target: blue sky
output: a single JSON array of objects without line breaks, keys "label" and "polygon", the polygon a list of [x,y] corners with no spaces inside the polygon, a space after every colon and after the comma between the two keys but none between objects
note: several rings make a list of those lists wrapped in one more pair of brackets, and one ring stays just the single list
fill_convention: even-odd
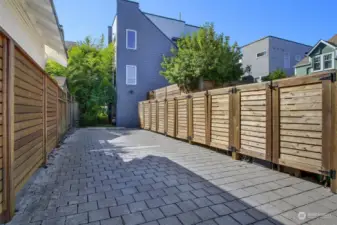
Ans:
[{"label": "blue sky", "polygon": [[[271,35],[311,45],[313,45],[320,39],[328,39],[335,34],[337,30],[334,26],[337,16],[336,12],[337,6],[337,0],[228,0],[138,0],[142,11],[178,19],[180,12],[183,20],[190,24],[197,25],[201,25],[207,22],[213,22],[217,31],[231,37],[231,41],[237,41],[239,45],[243,45],[268,35]],[[64,27],[66,40],[77,41],[82,40],[85,36],[90,35],[96,39],[103,33],[107,38],[107,26],[111,25],[116,12],[116,0],[54,0],[57,12],[60,22]]]}]

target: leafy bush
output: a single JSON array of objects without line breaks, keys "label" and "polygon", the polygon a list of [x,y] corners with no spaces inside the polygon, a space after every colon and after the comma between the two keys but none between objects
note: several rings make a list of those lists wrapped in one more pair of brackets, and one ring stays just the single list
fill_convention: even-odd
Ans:
[{"label": "leafy bush", "polygon": [[274,71],[267,76],[262,79],[264,81],[269,81],[273,80],[282,79],[287,77],[286,73],[281,69],[278,69]]},{"label": "leafy bush", "polygon": [[165,55],[161,64],[162,68],[161,74],[171,83],[175,83],[183,89],[187,91],[194,90],[198,85],[200,79],[213,81],[217,84],[222,84],[226,82],[234,81],[239,79],[243,73],[241,66],[240,60],[242,56],[236,42],[231,46],[229,37],[215,32],[213,24],[206,24],[197,33],[183,37],[177,41],[177,48],[172,48],[171,51],[172,55],[167,57]]}]

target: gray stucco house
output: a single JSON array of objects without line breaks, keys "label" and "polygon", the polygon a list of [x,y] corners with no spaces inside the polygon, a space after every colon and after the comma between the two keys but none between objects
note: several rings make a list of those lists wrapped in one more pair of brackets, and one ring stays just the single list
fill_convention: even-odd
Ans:
[{"label": "gray stucco house", "polygon": [[139,101],[145,100],[149,91],[166,86],[168,83],[164,77],[160,75],[162,56],[170,54],[170,49],[175,46],[175,41],[183,35],[189,34],[197,31],[199,27],[187,24],[184,21],[143,12],[139,7],[139,3],[126,0],[117,0],[117,12],[112,25],[109,29],[109,40],[115,42],[116,48],[116,53],[115,57],[116,63],[116,78],[114,82],[117,96],[116,105],[116,126],[125,127],[139,127],[137,106]]},{"label": "gray stucco house", "polygon": [[262,77],[266,77],[270,73],[278,69],[282,69],[286,72],[288,76],[294,75],[294,66],[304,58],[306,54],[311,50],[312,46],[307,45],[292,41],[272,36],[267,36],[251,43],[245,45],[241,47],[241,51],[243,56],[242,61],[243,69],[249,64],[251,68],[250,74],[246,73],[245,75],[252,75],[256,81],[261,81]]}]

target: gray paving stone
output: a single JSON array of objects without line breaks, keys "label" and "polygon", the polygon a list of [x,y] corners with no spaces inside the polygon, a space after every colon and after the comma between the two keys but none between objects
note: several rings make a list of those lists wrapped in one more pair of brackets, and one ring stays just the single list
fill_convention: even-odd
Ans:
[{"label": "gray paving stone", "polygon": [[123,196],[120,196],[115,198],[117,202],[118,205],[126,204],[134,202],[134,200],[132,196],[133,195],[127,195]]},{"label": "gray paving stone", "polygon": [[165,202],[160,198],[157,198],[148,200],[145,201],[149,208],[155,208],[165,205]]},{"label": "gray paving stone", "polygon": [[76,225],[88,223],[88,214],[86,213],[82,213],[78,214],[72,215],[66,217],[66,225]]},{"label": "gray paving stone", "polygon": [[120,206],[110,207],[109,209],[111,217],[115,217],[120,216],[127,214],[131,213],[130,212],[130,211],[127,205],[122,205]]},{"label": "gray paving stone", "polygon": [[[101,220],[100,222],[100,225],[124,225],[123,221],[121,217],[116,217],[114,218],[109,219],[105,220]],[[99,225],[99,221],[98,224],[96,225]]]},{"label": "gray paving stone", "polygon": [[45,220],[42,222],[42,225],[64,225],[65,223],[65,217],[60,217],[56,218]]},{"label": "gray paving stone", "polygon": [[125,225],[135,225],[140,224],[145,222],[145,220],[142,214],[140,213],[133,213],[131,214],[123,215],[122,217],[125,223]]},{"label": "gray paving stone", "polygon": [[198,225],[217,225],[217,223],[213,220],[209,220],[199,223],[196,224]]},{"label": "gray paving stone", "polygon": [[190,211],[188,212],[187,212],[177,215],[180,221],[185,225],[190,225],[195,224],[201,222],[201,220],[194,212]]},{"label": "gray paving stone", "polygon": [[239,212],[236,213],[232,214],[231,213],[231,217],[232,217],[236,220],[243,225],[254,223],[257,220],[255,219],[247,213],[243,211]]},{"label": "gray paving stone", "polygon": [[108,208],[103,208],[105,209],[94,210],[96,211],[91,211],[87,212],[89,213],[89,222],[92,222],[106,219],[110,218],[109,212]]},{"label": "gray paving stone", "polygon": [[249,214],[249,215],[253,217],[257,220],[262,220],[267,218],[268,216],[268,215],[260,211],[255,208],[251,208],[244,211]]},{"label": "gray paving stone", "polygon": [[217,204],[223,203],[227,201],[228,200],[224,199],[221,195],[215,194],[217,195],[210,195],[205,197],[210,200],[212,203]]},{"label": "gray paving stone", "polygon": [[171,204],[176,203],[181,201],[177,196],[173,194],[173,195],[164,196],[162,199],[163,199],[166,204]]},{"label": "gray paving stone", "polygon": [[107,198],[114,198],[119,197],[124,195],[122,194],[121,190],[111,190],[113,191],[109,191],[105,192],[106,199]]},{"label": "gray paving stone", "polygon": [[188,184],[183,184],[185,185],[180,185],[176,186],[181,192],[185,192],[194,190],[194,188]]},{"label": "gray paving stone", "polygon": [[152,198],[161,197],[165,196],[166,194],[162,189],[158,189],[156,190],[152,190],[148,191],[149,194]]},{"label": "gray paving stone", "polygon": [[161,211],[165,214],[163,215],[170,217],[168,216],[173,216],[177,214],[182,213],[182,211],[174,204],[170,204],[172,205],[167,205],[160,207]]},{"label": "gray paving stone", "polygon": [[92,201],[102,200],[106,198],[104,193],[92,193],[94,194],[89,194],[88,197],[89,202]]},{"label": "gray paving stone", "polygon": [[98,202],[98,206],[99,208],[103,208],[112,207],[117,205],[117,202],[114,200],[116,199],[110,198],[106,199],[97,201]]},{"label": "gray paving stone", "polygon": [[165,217],[164,216],[163,213],[157,208],[153,209],[150,209],[142,212],[142,213],[144,217],[147,222],[160,219]]},{"label": "gray paving stone", "polygon": [[135,201],[139,201],[151,199],[151,196],[146,192],[140,192],[142,193],[138,193],[131,195],[134,197]]},{"label": "gray paving stone", "polygon": [[226,216],[220,217],[215,219],[215,222],[216,220],[217,224],[222,225],[240,225],[240,223],[239,223],[233,219],[233,218],[228,215]]},{"label": "gray paving stone", "polygon": [[56,212],[57,217],[59,217],[75,214],[77,213],[77,205],[72,205],[70,206],[65,206],[59,207],[57,210],[57,214]]},{"label": "gray paving stone", "polygon": [[185,201],[176,203],[183,212],[186,212],[194,210],[198,208],[198,207],[193,201],[189,200]]},{"label": "gray paving stone", "polygon": [[193,199],[193,201],[200,207],[204,207],[209,206],[214,204],[211,202],[211,201],[204,197],[200,198]]},{"label": "gray paving stone", "polygon": [[148,209],[148,208],[145,202],[143,201],[138,201],[140,202],[136,202],[128,204],[128,206],[131,212],[134,212],[143,211],[147,209]]},{"label": "gray paving stone", "polygon": [[217,204],[219,205],[214,205],[209,207],[220,216],[223,216],[229,214],[233,212],[230,208],[223,204]]},{"label": "gray paving stone", "polygon": [[177,194],[180,199],[184,201],[187,200],[194,199],[197,197],[195,196],[190,192],[188,191],[186,192],[184,192]]},{"label": "gray paving stone", "polygon": [[169,217],[162,219],[158,220],[159,224],[162,225],[181,225],[181,223],[176,217],[172,216],[173,217]]},{"label": "gray paving stone", "polygon": [[204,207],[206,208],[201,208],[194,211],[194,213],[198,215],[202,220],[208,220],[214,218],[218,217],[217,216],[217,214],[208,207]]},{"label": "gray paving stone", "polygon": [[81,196],[77,196],[67,197],[68,203],[70,205],[78,204],[87,202],[88,200],[88,199],[87,195],[83,195]]},{"label": "gray paving stone", "polygon": [[124,195],[129,195],[134,194],[138,192],[137,189],[133,187],[128,187],[130,188],[126,188],[122,189],[123,196]]},{"label": "gray paving stone", "polygon": [[160,224],[156,221],[152,221],[150,222],[144,223],[141,225],[158,225]]},{"label": "gray paving stone", "polygon": [[84,203],[78,205],[78,213],[81,213],[91,211],[96,210],[98,209],[97,202],[95,201],[92,202]]}]

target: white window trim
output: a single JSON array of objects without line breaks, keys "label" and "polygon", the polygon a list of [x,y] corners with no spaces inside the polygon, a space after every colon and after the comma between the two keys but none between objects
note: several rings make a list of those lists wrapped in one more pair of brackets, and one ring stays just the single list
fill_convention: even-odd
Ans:
[{"label": "white window trim", "polygon": [[[323,69],[322,59],[322,55],[319,55],[312,57],[313,58],[312,62],[312,66],[313,72],[322,71]],[[314,67],[315,62],[315,58],[320,58],[320,63],[321,65],[319,70],[315,70],[315,65]]]},{"label": "white window trim", "polygon": [[[126,49],[135,50],[137,50],[137,31],[135,30],[130,29],[126,29]],[[130,31],[135,33],[135,48],[130,48],[128,45],[128,32]]]},{"label": "white window trim", "polygon": [[[331,53],[327,53],[319,55],[312,57],[313,58],[319,57],[320,59],[321,65],[321,69],[319,70],[315,70],[314,67],[314,60],[312,60],[312,70],[313,72],[317,72],[326,70],[330,70],[334,68],[335,68],[335,59],[334,52],[329,52]],[[330,54],[332,55],[331,60],[332,60],[332,64],[330,65],[333,65],[329,68],[324,68],[324,56],[326,55],[330,55]]]},{"label": "white window trim", "polygon": [[[322,63],[322,69],[325,70],[329,70],[334,68],[335,67],[334,64],[335,59],[334,58],[334,54],[335,53],[332,52],[328,53],[322,54],[322,59],[321,57]],[[332,60],[331,67],[329,68],[324,68],[324,56],[326,55],[331,55],[331,62]]]},{"label": "white window trim", "polygon": [[[133,86],[137,85],[137,66],[135,65],[126,65],[126,72],[125,70],[126,74],[125,73],[126,77],[125,75],[126,82],[126,85],[130,85]],[[128,67],[134,67],[135,69],[135,83],[132,84],[128,83]]]}]

